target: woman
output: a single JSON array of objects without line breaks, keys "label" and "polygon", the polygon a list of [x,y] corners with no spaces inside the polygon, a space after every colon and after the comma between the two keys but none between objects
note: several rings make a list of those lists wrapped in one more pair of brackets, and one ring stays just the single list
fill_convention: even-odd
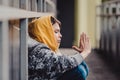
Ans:
[{"label": "woman", "polygon": [[[28,27],[28,32],[30,37],[28,43],[28,62],[29,76],[29,80],[85,80],[88,74],[88,71],[86,63],[83,61],[91,51],[91,47],[89,42],[89,38],[84,33],[81,35],[80,42],[80,47],[73,46],[73,48],[79,52],[79,53],[74,54],[76,55],[68,56],[62,55],[59,51],[59,47],[61,40],[62,36],[60,32],[60,28],[61,24],[57,19],[52,16],[44,16],[37,19],[35,20],[30,23]],[[74,76],[72,79],[68,77],[70,76]],[[76,71],[77,69],[77,73]]]}]

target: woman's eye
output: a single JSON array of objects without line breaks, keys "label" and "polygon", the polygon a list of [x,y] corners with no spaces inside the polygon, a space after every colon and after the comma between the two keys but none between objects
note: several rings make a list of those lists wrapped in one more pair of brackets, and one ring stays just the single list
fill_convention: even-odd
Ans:
[{"label": "woman's eye", "polygon": [[59,32],[54,32],[57,33]]},{"label": "woman's eye", "polygon": [[58,33],[58,31],[53,31],[56,33]]}]

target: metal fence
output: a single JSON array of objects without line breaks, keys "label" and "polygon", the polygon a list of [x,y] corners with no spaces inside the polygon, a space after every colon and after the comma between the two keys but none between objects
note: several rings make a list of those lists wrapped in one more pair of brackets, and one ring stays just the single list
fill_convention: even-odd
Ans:
[{"label": "metal fence", "polygon": [[28,56],[27,39],[28,35],[27,30],[29,21],[30,21],[34,18],[35,18],[46,15],[51,15],[56,16],[56,0],[0,0],[0,80],[27,80],[28,78]]}]

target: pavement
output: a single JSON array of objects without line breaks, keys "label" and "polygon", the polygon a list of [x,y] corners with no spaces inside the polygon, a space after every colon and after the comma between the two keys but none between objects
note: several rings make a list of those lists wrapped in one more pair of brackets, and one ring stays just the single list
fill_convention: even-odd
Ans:
[{"label": "pavement", "polygon": [[[85,60],[89,67],[89,74],[87,78],[87,80],[120,80],[120,71],[117,71],[114,66],[113,68],[112,65],[107,64],[112,62],[107,61],[106,63],[106,60],[100,55],[102,54],[95,52],[97,51],[92,51],[91,53]],[[68,55],[73,55],[73,54],[77,52],[72,49],[68,48],[60,48],[61,53]]]}]

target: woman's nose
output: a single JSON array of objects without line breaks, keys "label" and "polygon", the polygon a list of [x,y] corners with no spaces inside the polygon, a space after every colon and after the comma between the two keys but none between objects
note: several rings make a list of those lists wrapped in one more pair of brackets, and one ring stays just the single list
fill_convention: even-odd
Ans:
[{"label": "woman's nose", "polygon": [[60,32],[60,38],[62,38],[62,34]]}]

